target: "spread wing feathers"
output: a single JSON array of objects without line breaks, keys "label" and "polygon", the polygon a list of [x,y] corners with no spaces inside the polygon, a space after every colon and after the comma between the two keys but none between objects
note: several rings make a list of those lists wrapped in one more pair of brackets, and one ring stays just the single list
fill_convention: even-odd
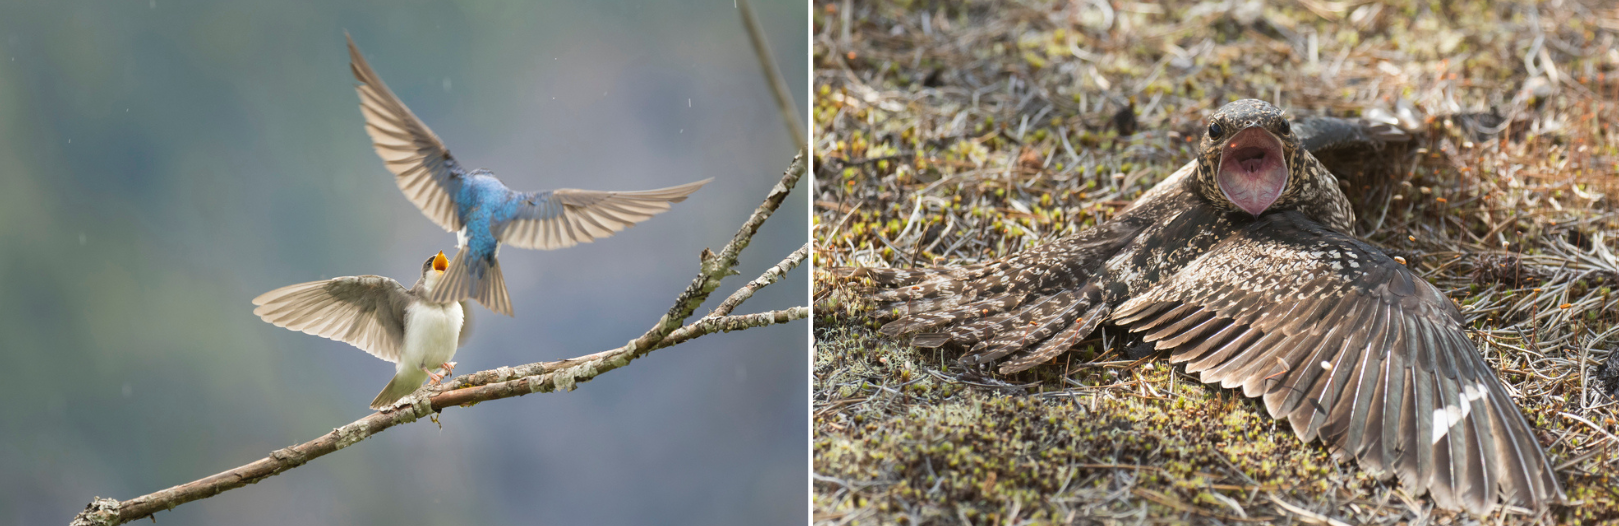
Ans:
[{"label": "spread wing feathers", "polygon": [[361,109],[366,121],[366,130],[372,139],[374,148],[389,170],[396,175],[396,182],[408,199],[430,219],[449,232],[462,229],[462,221],[452,196],[458,192],[464,172],[438,137],[397,98],[372,69],[349,37],[348,42],[352,72],[359,84],[356,88],[361,100]]},{"label": "spread wing feathers", "polygon": [[[872,297],[883,304],[877,315],[895,318],[879,330],[890,336],[946,328],[940,332],[918,334],[911,343],[919,347],[937,347],[952,342],[971,346],[1007,330],[1034,322],[1056,324],[1041,333],[1040,340],[1065,327],[1092,304],[1078,305],[1079,300],[1094,293],[1080,290],[1103,263],[1136,235],[1147,222],[1114,221],[1076,234],[1058,242],[1043,245],[997,261],[957,268],[911,269],[832,269],[836,275],[870,278],[880,288]],[[1027,327],[1008,337],[1026,342]]]},{"label": "spread wing feathers", "polygon": [[273,325],[351,344],[379,358],[397,363],[404,338],[403,313],[409,298],[406,289],[393,279],[370,274],[297,284],[272,290],[253,299],[254,314]]},{"label": "spread wing feathers", "polygon": [[[958,362],[967,365],[978,365],[990,363],[1044,341],[1058,331],[1067,327],[1080,317],[1090,306],[1090,301],[1082,291],[1069,290],[1039,299],[1013,314],[997,316],[1000,320],[989,326],[1002,329],[998,332],[985,332],[982,337]],[[978,338],[977,334],[963,335],[963,339]]]},{"label": "spread wing feathers", "polygon": [[[885,335],[894,336],[909,333],[927,331],[951,324],[1002,313],[1019,305],[1026,295],[1004,294],[993,297],[945,308],[943,304],[957,304],[962,298],[956,297],[926,299],[900,304],[890,307],[888,313],[905,316],[886,324],[878,330]],[[938,345],[917,345],[925,347],[936,347],[944,344],[940,341]]]},{"label": "spread wing feathers", "polygon": [[1101,300],[1101,290],[1092,283],[1083,288],[1059,293],[1027,306],[1016,314],[987,327],[1001,330],[996,333],[973,327],[981,332],[968,333],[968,327],[963,327],[958,339],[967,340],[986,338],[974,345],[959,361],[965,366],[980,366],[1010,356],[1015,356],[998,367],[1001,374],[1020,372],[1050,360],[1089,336],[1106,316],[1111,307]]},{"label": "spread wing feathers", "polygon": [[1324,116],[1303,116],[1292,121],[1292,129],[1306,149],[1316,155],[1334,151],[1373,151],[1381,149],[1386,143],[1406,142],[1410,140],[1410,136],[1400,129],[1390,124],[1357,118],[1340,118]]},{"label": "spread wing feathers", "polygon": [[1413,495],[1428,489],[1441,507],[1487,513],[1494,505],[1498,487],[1505,501],[1535,510],[1564,497],[1545,456],[1518,408],[1463,332],[1458,311],[1443,293],[1373,247],[1327,229],[1294,211],[1268,215],[1217,245],[1162,284],[1120,305],[1112,318],[1162,349],[1172,349],[1171,362],[1184,363],[1205,382],[1241,389],[1246,396],[1261,397],[1270,415],[1287,419],[1300,439],[1322,438],[1340,458],[1353,457],[1382,478],[1394,473]]},{"label": "spread wing feathers", "polygon": [[1020,372],[1049,361],[1086,339],[1110,315],[1111,307],[1108,303],[1098,302],[1077,319],[1072,321],[1065,329],[1041,343],[1037,349],[1020,351],[1001,364],[998,372],[1005,374]]},{"label": "spread wing feathers", "polygon": [[546,250],[564,248],[604,238],[669,209],[671,203],[681,202],[713,178],[671,187],[644,191],[613,192],[566,189],[518,194],[518,210],[512,220],[508,221],[498,236],[502,242],[522,248]]},{"label": "spread wing feathers", "polygon": [[[855,268],[846,267],[831,269],[832,274],[838,277],[858,279],[870,279],[873,285],[881,287],[903,287],[931,283],[948,283],[953,281],[974,279],[988,272],[1001,263],[997,261],[953,267],[938,267],[922,269],[873,268],[869,267]],[[882,294],[899,293],[904,291],[897,289],[878,292]]]}]

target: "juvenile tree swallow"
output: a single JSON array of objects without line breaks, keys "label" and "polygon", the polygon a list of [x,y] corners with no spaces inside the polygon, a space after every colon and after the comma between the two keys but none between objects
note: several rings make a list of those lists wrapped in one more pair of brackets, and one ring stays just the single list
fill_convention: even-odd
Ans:
[{"label": "juvenile tree swallow", "polygon": [[397,186],[427,217],[448,231],[457,232],[459,251],[449,265],[445,281],[434,291],[432,300],[443,304],[471,297],[494,312],[512,316],[511,303],[496,256],[501,242],[528,249],[558,249],[608,236],[669,209],[671,203],[680,202],[713,178],[672,187],[642,191],[615,192],[566,189],[519,193],[508,188],[487,169],[465,170],[451,155],[439,138],[398,99],[375,73],[349,38],[352,72],[360,84],[356,87],[373,147],[396,178]]},{"label": "juvenile tree swallow", "polygon": [[[425,379],[436,385],[452,372],[455,364],[451,359],[470,333],[470,307],[462,301],[437,302],[429,299],[445,276],[450,261],[441,252],[423,262],[421,278],[409,290],[391,278],[372,275],[342,277],[287,286],[263,294],[252,300],[255,315],[274,325],[351,344],[377,357],[397,364],[395,376],[370,404],[371,409],[382,409],[415,391]],[[443,376],[429,368],[443,368]]]}]

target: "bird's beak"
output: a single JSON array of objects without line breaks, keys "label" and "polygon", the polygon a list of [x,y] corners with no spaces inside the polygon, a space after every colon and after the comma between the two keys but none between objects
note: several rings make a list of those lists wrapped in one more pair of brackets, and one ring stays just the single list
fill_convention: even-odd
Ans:
[{"label": "bird's beak", "polygon": [[440,251],[433,260],[432,268],[437,271],[444,272],[447,267],[448,261],[442,251]]},{"label": "bird's beak", "polygon": [[1256,217],[1274,203],[1286,187],[1288,171],[1280,140],[1262,127],[1254,126],[1243,130],[1230,139],[1222,148],[1218,174],[1219,186],[1229,200]]}]

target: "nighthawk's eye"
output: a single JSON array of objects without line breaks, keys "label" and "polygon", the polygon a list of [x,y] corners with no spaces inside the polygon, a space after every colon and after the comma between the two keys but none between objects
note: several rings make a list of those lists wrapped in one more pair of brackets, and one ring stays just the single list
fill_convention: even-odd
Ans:
[{"label": "nighthawk's eye", "polygon": [[1214,123],[1209,126],[1208,130],[1208,134],[1210,138],[1217,138],[1223,134],[1223,129],[1218,123]]},{"label": "nighthawk's eye", "polygon": [[1290,134],[1290,123],[1284,119],[1280,121],[1278,128],[1281,134],[1285,135]]}]

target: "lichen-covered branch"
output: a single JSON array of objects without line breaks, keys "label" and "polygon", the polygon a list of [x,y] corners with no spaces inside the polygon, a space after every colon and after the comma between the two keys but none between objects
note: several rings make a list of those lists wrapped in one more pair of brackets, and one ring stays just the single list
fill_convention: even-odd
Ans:
[{"label": "lichen-covered branch", "polygon": [[810,310],[806,305],[780,310],[753,314],[710,317],[706,317],[673,332],[661,343],[665,346],[677,344],[687,340],[715,332],[727,332],[784,323],[808,317]]},{"label": "lichen-covered branch", "polygon": [[699,275],[678,298],[667,314],[651,329],[641,337],[631,341],[627,347],[634,349],[644,347],[661,339],[676,328],[700,306],[725,277],[734,273],[737,255],[747,247],[758,228],[771,216],[805,172],[807,163],[804,153],[800,150],[780,181],[771,190],[764,201],[753,213],[728,243],[716,254],[706,249],[700,254],[701,264]]},{"label": "lichen-covered branch", "polygon": [[412,422],[433,411],[425,400],[406,398],[419,401],[414,405],[390,412],[378,412],[339,428],[311,441],[271,452],[269,456],[249,464],[208,477],[122,502],[113,499],[97,498],[72,520],[72,526],[115,525],[146,517],[191,501],[210,497],[275,475],[304,464],[313,459],[346,447],[396,425]]},{"label": "lichen-covered branch", "polygon": [[[646,334],[618,348],[569,359],[493,369],[456,377],[435,388],[422,390],[385,410],[374,413],[308,442],[274,451],[265,458],[212,476],[125,501],[97,497],[70,522],[74,526],[106,526],[122,524],[268,478],[354,444],[394,426],[410,423],[450,407],[463,406],[538,392],[567,391],[606,372],[616,369],[647,353],[708,334],[789,322],[807,317],[810,309],[804,306],[750,315],[712,314],[683,327],[679,324],[709,296],[725,276],[735,274],[736,258],[760,226],[775,211],[806,170],[803,153],[796,155],[790,169],[717,256],[705,249],[700,272],[690,287],[678,297],[673,308]],[[774,282],[804,259],[806,245],[728,298],[724,305],[734,308],[760,288]]]},{"label": "lichen-covered branch", "polygon": [[735,308],[748,299],[756,292],[764,287],[777,281],[788,272],[803,262],[808,255],[809,246],[807,242],[804,246],[795,251],[781,262],[769,269],[758,278],[741,287],[724,300],[708,317],[712,317],[729,315]]}]

